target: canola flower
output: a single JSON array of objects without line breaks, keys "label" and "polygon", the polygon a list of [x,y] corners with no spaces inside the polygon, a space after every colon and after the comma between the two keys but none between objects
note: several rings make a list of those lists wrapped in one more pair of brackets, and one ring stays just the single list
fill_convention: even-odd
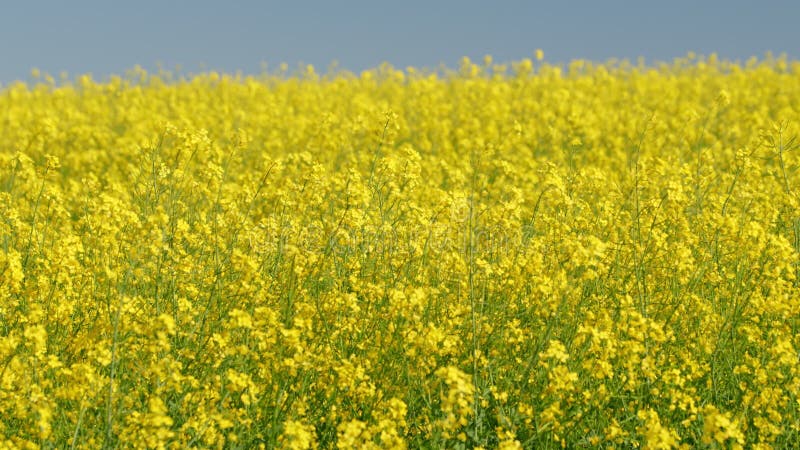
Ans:
[{"label": "canola flower", "polygon": [[289,448],[788,448],[800,441],[800,141],[800,62],[769,56],[742,64],[694,55],[652,67],[627,62],[547,64],[538,50],[534,59],[505,64],[463,60],[458,70],[433,72],[384,66],[360,74],[303,72],[239,76],[211,73],[185,78],[136,70],[100,83],[87,76],[59,84],[45,74],[33,85],[15,83],[0,90],[0,448]]}]

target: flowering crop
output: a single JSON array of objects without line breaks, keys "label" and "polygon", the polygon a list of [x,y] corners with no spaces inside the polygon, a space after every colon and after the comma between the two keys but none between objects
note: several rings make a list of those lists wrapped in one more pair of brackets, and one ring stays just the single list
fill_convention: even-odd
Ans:
[{"label": "flowering crop", "polygon": [[505,65],[464,60],[456,71],[396,70],[387,65],[359,74],[278,73],[247,77],[208,73],[187,78],[136,71],[98,83],[88,76],[58,84],[46,75],[33,85],[13,84],[0,90],[0,443],[7,448],[556,448],[786,448],[800,441],[800,122],[800,63],[773,56],[740,64],[694,56],[655,66],[575,61],[565,67],[527,60]]}]

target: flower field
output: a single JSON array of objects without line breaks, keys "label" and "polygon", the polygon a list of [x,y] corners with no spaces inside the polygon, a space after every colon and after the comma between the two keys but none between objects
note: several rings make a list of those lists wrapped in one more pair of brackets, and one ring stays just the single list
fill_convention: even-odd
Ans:
[{"label": "flower field", "polygon": [[773,57],[736,63],[691,55],[662,65],[575,62],[562,66],[529,59],[507,64],[463,60],[458,69],[430,71],[381,67],[361,73],[269,72],[255,76],[208,73],[188,77],[137,70],[98,83],[88,76],[57,82],[47,75],[0,88],[0,448],[504,448],[759,448],[789,448],[800,442],[800,81],[800,62]]}]

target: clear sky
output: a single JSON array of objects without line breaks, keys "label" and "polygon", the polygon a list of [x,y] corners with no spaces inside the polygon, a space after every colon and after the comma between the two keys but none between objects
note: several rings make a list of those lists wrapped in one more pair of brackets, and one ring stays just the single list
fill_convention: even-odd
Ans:
[{"label": "clear sky", "polygon": [[72,75],[91,73],[98,79],[140,65],[150,70],[160,65],[173,70],[179,63],[185,72],[212,71],[259,73],[262,61],[273,67],[284,61],[296,68],[298,63],[310,63],[324,69],[335,59],[342,68],[359,71],[386,61],[398,67],[435,67],[441,62],[453,67],[463,55],[478,60],[488,53],[499,62],[531,57],[536,48],[543,48],[547,62],[565,62],[577,58],[602,61],[612,57],[635,59],[642,55],[649,62],[683,56],[691,50],[701,54],[716,52],[723,58],[744,60],[751,56],[763,56],[767,50],[800,58],[800,1],[711,1],[693,0],[628,1],[610,0],[584,1],[437,1],[433,0],[355,1],[207,1],[203,0],[63,1],[0,1],[0,83],[29,78],[33,66],[56,76],[63,70]]}]

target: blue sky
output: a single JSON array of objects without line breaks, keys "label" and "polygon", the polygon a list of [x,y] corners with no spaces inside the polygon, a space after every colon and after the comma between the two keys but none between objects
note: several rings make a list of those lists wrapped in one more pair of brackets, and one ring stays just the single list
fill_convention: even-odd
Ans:
[{"label": "blue sky", "polygon": [[386,61],[398,66],[435,67],[441,62],[453,67],[463,55],[478,60],[488,52],[499,62],[531,57],[536,48],[544,49],[547,62],[564,62],[578,58],[602,61],[612,57],[635,59],[641,55],[649,61],[670,60],[692,50],[704,55],[716,51],[722,58],[739,59],[764,55],[765,51],[786,52],[793,58],[800,57],[800,1],[617,1],[439,1],[429,0],[293,2],[249,1],[39,1],[0,2],[0,83],[29,78],[31,67],[56,75],[65,70],[72,76],[90,72],[98,79],[139,65],[151,70],[160,65],[171,69],[180,64],[185,72],[196,72],[204,69],[257,74],[263,61],[273,68],[283,61],[295,68],[300,62],[325,68],[335,59],[342,68],[359,71]]}]

